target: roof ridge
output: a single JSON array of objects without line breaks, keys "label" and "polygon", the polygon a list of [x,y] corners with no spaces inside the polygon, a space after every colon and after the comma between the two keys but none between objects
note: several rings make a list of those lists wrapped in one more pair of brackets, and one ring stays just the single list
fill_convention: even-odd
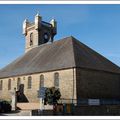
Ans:
[{"label": "roof ridge", "polygon": [[71,36],[68,36],[66,37],[65,37],[61,39],[55,40],[55,41],[42,44],[31,49],[27,52],[23,54],[26,54],[32,50],[38,48],[39,47],[48,46],[54,44],[58,42],[61,42],[65,40],[69,40],[70,37],[70,39],[75,37]]},{"label": "roof ridge", "polygon": [[73,57],[74,61],[74,65],[76,68],[76,59],[75,55],[74,42],[74,37],[72,36],[70,36],[72,43],[73,54],[74,58]]},{"label": "roof ridge", "polygon": [[[74,50],[75,59],[76,67],[77,65],[78,67],[77,62],[78,57],[76,52],[79,52],[74,49],[76,49],[75,45],[77,44],[79,46],[80,44],[82,48],[83,47],[81,50],[85,49],[85,53],[88,52],[88,54],[92,54],[89,56],[93,55],[91,56],[95,58],[93,59],[96,59],[98,63],[99,62],[101,62],[103,66],[105,65],[107,65],[105,66],[109,68],[109,70],[105,70],[108,71],[112,71],[110,69],[108,66],[108,65],[109,63],[111,66],[111,68],[116,69],[116,72],[119,73],[120,73],[119,70],[120,72],[120,67],[111,61],[107,58],[97,52],[93,49],[83,43],[76,39],[77,38],[72,37],[74,44],[73,42]],[[97,59],[101,59],[99,61]],[[98,69],[98,70],[102,70],[100,69],[102,68]],[[95,60],[94,63],[95,62],[96,62]]]}]

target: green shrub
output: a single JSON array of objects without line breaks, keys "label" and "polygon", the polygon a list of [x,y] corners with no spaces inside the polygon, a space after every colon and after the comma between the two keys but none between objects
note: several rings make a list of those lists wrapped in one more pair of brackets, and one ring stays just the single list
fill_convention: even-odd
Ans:
[{"label": "green shrub", "polygon": [[44,98],[45,104],[49,104],[52,105],[57,104],[59,99],[60,99],[61,95],[60,90],[58,88],[52,87],[51,88],[47,88],[45,92],[45,100]]},{"label": "green shrub", "polygon": [[2,100],[0,100],[0,112],[10,112],[11,110],[11,106],[10,101]]}]

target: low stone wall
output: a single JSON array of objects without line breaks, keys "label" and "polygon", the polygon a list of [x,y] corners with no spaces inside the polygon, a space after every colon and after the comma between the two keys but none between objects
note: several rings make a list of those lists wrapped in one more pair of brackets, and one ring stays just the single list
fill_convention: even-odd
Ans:
[{"label": "low stone wall", "polygon": [[39,103],[17,103],[17,107],[18,107],[22,110],[29,110],[31,111],[31,115],[36,116],[42,115],[43,116],[50,115],[54,116],[55,115],[61,115],[65,116],[67,115],[82,116],[116,116],[120,115],[120,105],[109,105],[93,106],[73,106],[70,111],[72,112],[68,112],[68,109],[64,110],[63,111],[54,113],[53,106],[49,105],[44,106],[44,110],[41,112],[39,109],[39,105],[40,107]]},{"label": "low stone wall", "polygon": [[[17,103],[17,107],[21,110],[39,110],[40,108],[40,103]],[[53,110],[53,105],[45,105],[44,108],[44,110]]]},{"label": "low stone wall", "polygon": [[78,106],[74,108],[74,115],[77,116],[81,115],[86,116],[86,115],[95,116],[99,115],[100,116],[108,116],[106,115],[111,116],[117,115],[116,116],[120,115],[120,105],[102,105],[100,106]]}]

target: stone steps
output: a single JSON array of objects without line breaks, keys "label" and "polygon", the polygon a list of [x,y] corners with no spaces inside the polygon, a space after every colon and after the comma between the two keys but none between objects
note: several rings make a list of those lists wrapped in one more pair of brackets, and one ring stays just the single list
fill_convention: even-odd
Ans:
[{"label": "stone steps", "polygon": [[21,110],[35,110],[40,108],[40,103],[17,103],[17,108]]}]

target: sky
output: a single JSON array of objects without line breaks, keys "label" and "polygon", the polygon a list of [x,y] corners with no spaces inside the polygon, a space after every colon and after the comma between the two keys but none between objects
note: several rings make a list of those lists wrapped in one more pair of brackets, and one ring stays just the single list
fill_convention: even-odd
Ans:
[{"label": "sky", "polygon": [[55,35],[55,40],[58,40],[64,38],[64,37],[73,36],[77,39],[91,48],[104,56],[113,62],[117,65],[120,66],[120,5],[86,5],[82,4],[76,5],[62,5],[58,4],[54,5],[46,4],[48,5],[41,4],[37,4],[39,5],[33,4],[35,5],[0,5],[0,59],[0,69],[10,63],[18,57],[24,54],[25,46],[25,38],[23,34],[22,33],[22,25],[23,21],[27,18],[29,21],[34,22],[34,18],[38,11],[42,17],[43,21],[49,22],[52,18],[56,19],[58,25],[57,28],[58,32],[56,36]]}]

